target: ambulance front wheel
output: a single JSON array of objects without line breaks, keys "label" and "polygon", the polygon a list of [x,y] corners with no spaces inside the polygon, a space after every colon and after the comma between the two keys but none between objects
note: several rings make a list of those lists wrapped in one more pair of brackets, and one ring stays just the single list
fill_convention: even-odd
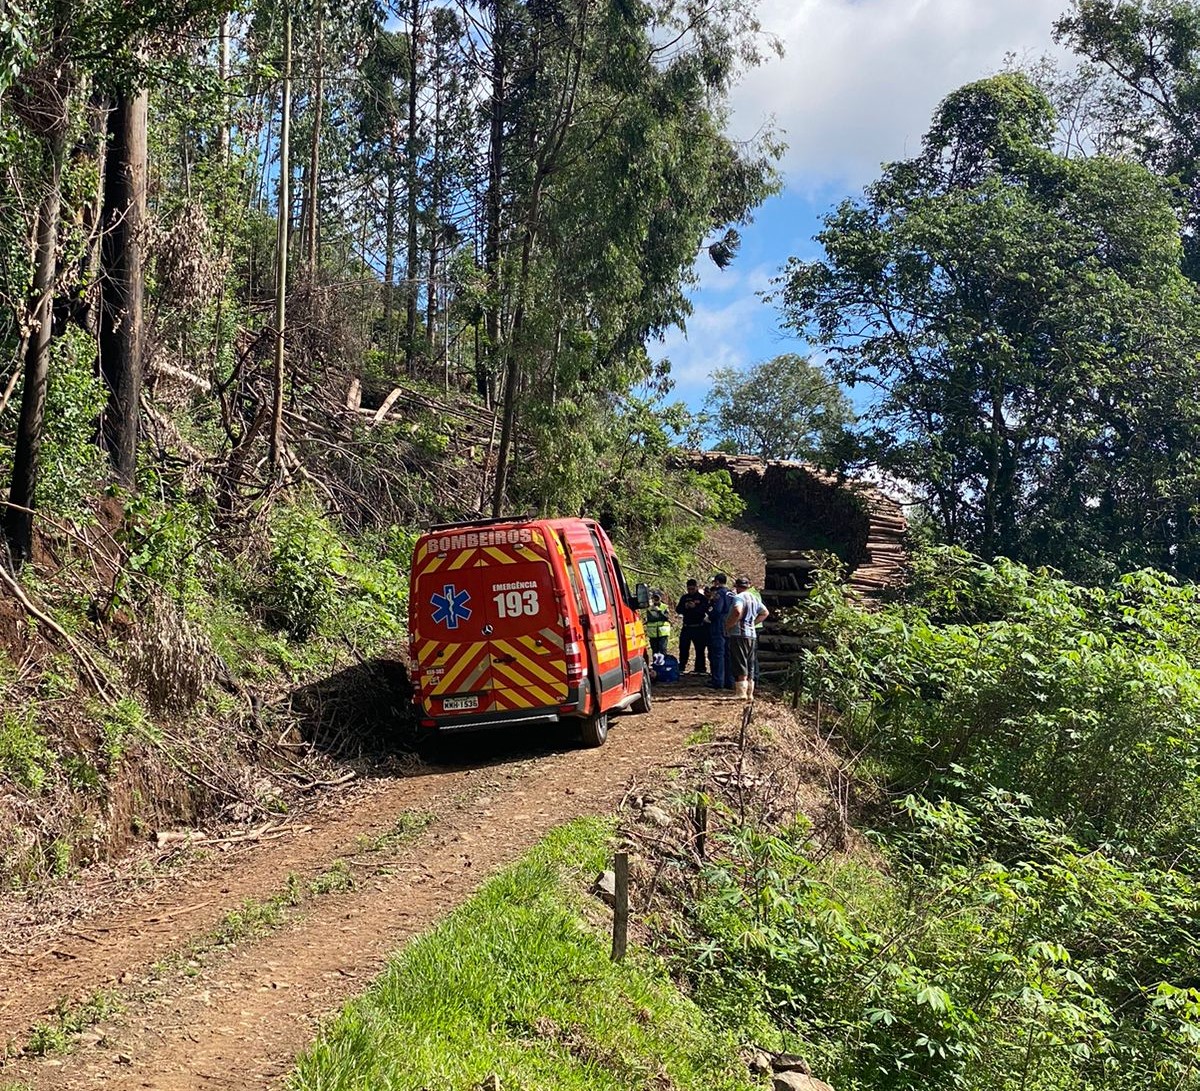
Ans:
[{"label": "ambulance front wheel", "polygon": [[581,732],[583,744],[588,747],[594,748],[602,746],[606,739],[608,731],[608,713],[599,713],[598,715],[584,719],[581,725]]}]

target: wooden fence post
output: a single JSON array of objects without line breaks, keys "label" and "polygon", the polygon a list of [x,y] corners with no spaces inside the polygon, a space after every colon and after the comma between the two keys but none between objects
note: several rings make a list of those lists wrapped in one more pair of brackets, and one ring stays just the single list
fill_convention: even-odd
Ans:
[{"label": "wooden fence post", "polygon": [[622,961],[626,953],[628,933],[629,901],[629,858],[627,852],[617,852],[614,859],[615,888],[612,950],[611,957],[613,961]]}]

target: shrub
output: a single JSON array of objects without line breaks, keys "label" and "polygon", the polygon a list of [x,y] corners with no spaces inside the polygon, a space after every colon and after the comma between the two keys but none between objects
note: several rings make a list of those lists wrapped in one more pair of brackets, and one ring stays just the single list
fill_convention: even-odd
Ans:
[{"label": "shrub", "polygon": [[808,842],[803,828],[771,831],[740,825],[727,813],[696,887],[679,907],[683,915],[668,943],[700,1006],[743,1036],[805,1054],[816,1073],[844,1091],[924,1091],[928,1089],[1066,1088],[1093,1091],[1123,1087],[1195,1089],[1194,1053],[1200,1026],[1194,983],[1200,963],[1191,938],[1197,925],[1196,883],[1172,871],[1134,868],[1077,844],[1060,826],[1030,813],[1028,801],[989,789],[967,806],[909,798],[899,823],[878,839],[888,865],[881,871],[866,860],[830,858]]},{"label": "shrub", "polygon": [[871,613],[823,600],[825,643],[805,658],[801,687],[806,696],[830,702],[840,709],[856,745],[869,747],[889,763],[894,784],[903,790],[957,796],[956,766],[966,770],[981,782],[1029,795],[1038,813],[1063,819],[1077,835],[1091,842],[1117,838],[1148,846],[1186,838],[1200,815],[1200,670],[1200,593],[1158,573],[1140,572],[1122,578],[1105,590],[1075,586],[1044,570],[1034,571],[1004,560],[987,566],[956,550],[933,550],[918,558],[913,602]]},{"label": "shrub", "polygon": [[342,542],[321,512],[305,504],[276,507],[269,526],[271,543],[262,600],[269,621],[296,640],[304,641],[320,627],[334,599],[338,576],[345,569],[345,558]]},{"label": "shrub", "polygon": [[40,791],[45,782],[49,770],[56,761],[56,756],[37,727],[32,709],[18,710],[0,712],[0,776],[6,776],[20,786],[33,793]]},{"label": "shrub", "polygon": [[[105,389],[93,370],[94,345],[85,331],[72,326],[52,341],[50,370],[46,396],[45,421],[37,490],[38,505],[62,517],[78,520],[87,518],[89,513],[87,502],[106,473],[105,457],[95,442],[95,420],[106,404]],[[0,431],[0,470],[6,480],[11,470],[13,429],[18,416],[13,405],[5,415],[6,431]]]},{"label": "shrub", "polygon": [[[153,583],[177,603],[185,606],[194,602],[201,592],[200,562],[209,552],[213,531],[211,510],[207,505],[179,497],[167,505],[153,499],[153,493],[143,489],[128,505],[128,529],[125,533],[128,556],[126,566],[129,571]],[[131,588],[127,578],[120,593],[122,598],[132,599],[146,594],[147,587]]]}]

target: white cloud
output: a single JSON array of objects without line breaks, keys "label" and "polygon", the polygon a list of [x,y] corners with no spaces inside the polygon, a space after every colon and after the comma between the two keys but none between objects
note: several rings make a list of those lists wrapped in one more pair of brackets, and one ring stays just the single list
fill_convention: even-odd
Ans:
[{"label": "white cloud", "polygon": [[762,344],[764,333],[771,337],[778,321],[778,310],[761,299],[758,293],[767,290],[776,271],[773,266],[763,265],[736,272],[732,269],[710,273],[700,266],[701,283],[692,293],[693,313],[687,322],[687,335],[677,329],[669,331],[661,344],[650,346],[653,356],[670,358],[676,395],[696,405],[707,390],[710,373],[718,367],[743,368],[763,358],[754,350]]},{"label": "white cloud", "polygon": [[788,216],[795,216],[795,230],[783,227],[777,215],[769,228],[755,223],[744,232],[756,266],[718,271],[703,254],[696,265],[699,281],[690,294],[695,308],[686,333],[671,330],[663,343],[649,346],[655,358],[669,357],[677,395],[697,407],[708,388],[708,375],[719,366],[744,367],[783,351],[807,351],[794,336],[780,331],[778,310],[758,297],[791,254],[810,255],[809,235],[817,217],[842,195],[852,194],[878,175],[880,163],[916,154],[937,104],[953,89],[999,70],[1007,53],[1033,58],[1046,54],[1061,55],[1051,38],[1053,20],[1069,7],[1070,0],[760,0],[761,26],[783,40],[785,55],[748,74],[733,94],[729,131],[737,139],[751,138],[772,116],[789,148],[782,165]]},{"label": "white cloud", "polygon": [[856,189],[877,175],[880,162],[916,154],[935,105],[952,89],[996,71],[1009,51],[1034,56],[1056,52],[1051,41],[1052,22],[1069,6],[1069,0],[764,0],[759,10],[763,28],[783,40],[785,55],[748,74],[734,93],[731,132],[740,139],[750,137],[773,115],[789,147],[783,167],[789,186],[802,191],[832,183]]}]

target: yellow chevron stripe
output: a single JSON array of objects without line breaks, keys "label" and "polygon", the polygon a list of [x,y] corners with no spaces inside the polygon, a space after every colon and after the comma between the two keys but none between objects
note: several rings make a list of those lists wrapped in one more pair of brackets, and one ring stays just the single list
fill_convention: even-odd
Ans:
[{"label": "yellow chevron stripe", "polygon": [[476,667],[471,673],[470,676],[463,681],[459,688],[460,692],[471,692],[475,690],[479,682],[491,667],[490,657],[485,655],[481,658]]},{"label": "yellow chevron stripe", "polygon": [[452,571],[456,571],[468,565],[468,562],[476,555],[477,549],[463,549],[450,564],[448,570]]},{"label": "yellow chevron stripe", "polygon": [[540,631],[538,635],[561,652],[564,648],[565,641],[563,635],[560,631],[553,627],[547,627]]},{"label": "yellow chevron stripe", "polygon": [[[553,694],[530,682],[514,670],[511,664],[503,663],[496,663],[493,668],[498,672],[506,676],[514,683],[515,687],[502,687],[512,697],[520,697],[528,694],[535,698],[536,704],[551,705],[557,702]],[[525,707],[534,707],[531,703]]]},{"label": "yellow chevron stripe", "polygon": [[421,569],[421,575],[431,574],[437,571],[448,559],[448,555],[444,554],[438,554],[432,556]]},{"label": "yellow chevron stripe", "polygon": [[520,643],[529,648],[533,655],[537,657],[545,663],[549,670],[560,664],[565,675],[565,664],[558,653],[562,653],[562,642],[551,642],[548,648],[545,643],[539,645],[538,640],[547,641],[543,632],[536,635],[526,635],[519,638]]},{"label": "yellow chevron stripe", "polygon": [[479,652],[487,646],[482,643],[459,645],[460,655],[448,670],[435,684],[434,693],[440,693],[448,692],[453,681],[476,662]]},{"label": "yellow chevron stripe", "polygon": [[508,642],[497,642],[497,646],[513,656],[523,669],[544,681],[553,684],[561,680],[549,673],[533,659]]}]

